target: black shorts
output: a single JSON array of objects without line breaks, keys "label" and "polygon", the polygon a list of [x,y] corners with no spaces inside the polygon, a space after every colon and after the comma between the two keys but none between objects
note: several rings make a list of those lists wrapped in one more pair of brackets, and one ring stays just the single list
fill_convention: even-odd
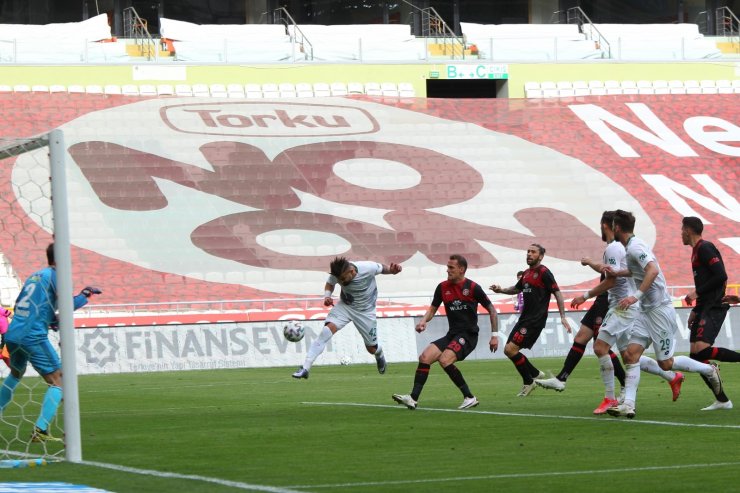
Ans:
[{"label": "black shorts", "polygon": [[713,346],[713,344],[720,331],[730,305],[726,305],[703,307],[694,311],[695,317],[690,327],[690,343],[701,341]]},{"label": "black shorts", "polygon": [[523,320],[520,318],[515,325],[509,335],[507,342],[512,342],[521,348],[527,349],[531,349],[539,337],[545,325],[543,323],[532,325],[531,321]]},{"label": "black shorts", "polygon": [[608,298],[607,296],[599,296],[594,301],[592,305],[581,320],[581,325],[593,330],[593,339],[596,340],[598,333],[609,307]]},{"label": "black shorts", "polygon": [[478,332],[462,332],[452,333],[448,332],[444,337],[431,342],[435,346],[442,351],[449,349],[455,353],[457,357],[457,361],[462,361],[476,348],[478,340]]}]

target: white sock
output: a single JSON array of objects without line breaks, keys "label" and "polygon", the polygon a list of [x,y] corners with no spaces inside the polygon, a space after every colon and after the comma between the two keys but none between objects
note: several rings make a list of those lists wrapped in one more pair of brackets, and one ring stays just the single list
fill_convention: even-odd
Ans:
[{"label": "white sock", "polygon": [[608,354],[598,358],[600,366],[600,372],[605,388],[605,398],[615,399],[615,395],[614,368],[611,360],[611,356]]},{"label": "white sock", "polygon": [[641,370],[651,374],[657,375],[669,382],[675,378],[675,372],[663,370],[659,365],[656,360],[645,356],[641,356],[639,361]]},{"label": "white sock", "polygon": [[329,327],[325,325],[322,330],[317,339],[313,341],[313,342],[307,353],[303,366],[304,369],[309,370],[317,357],[322,353],[326,345],[333,335]]},{"label": "white sock", "polygon": [[381,346],[379,345],[378,345],[375,353],[374,354],[376,360],[378,360],[382,358],[383,356],[383,351]]},{"label": "white sock", "polygon": [[640,379],[640,363],[634,364],[625,364],[625,398],[624,403],[634,408],[636,403],[636,394]]},{"label": "white sock", "polygon": [[676,356],[674,359],[673,368],[679,370],[700,373],[705,376],[711,376],[714,370],[712,366],[692,359],[686,356]]}]

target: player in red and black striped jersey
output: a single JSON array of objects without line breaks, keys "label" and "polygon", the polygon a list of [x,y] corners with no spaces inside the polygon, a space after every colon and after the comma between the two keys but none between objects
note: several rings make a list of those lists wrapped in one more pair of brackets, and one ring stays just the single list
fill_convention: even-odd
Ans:
[{"label": "player in red and black striped jersey", "polygon": [[[721,254],[714,244],[702,238],[703,223],[699,217],[683,217],[681,235],[683,244],[692,247],[691,261],[695,287],[685,298],[687,305],[696,303],[690,314],[688,324],[690,331],[690,358],[706,363],[709,359],[727,362],[740,362],[740,353],[724,348],[714,346],[714,342],[720,331],[730,305],[723,302],[728,277],[724,265]],[[701,410],[731,409],[733,405],[722,389],[716,396],[716,402]],[[710,383],[704,378],[705,382],[712,388]]]},{"label": "player in red and black striped jersey", "polygon": [[563,296],[551,271],[541,263],[545,253],[545,248],[537,244],[532,244],[527,249],[526,260],[529,267],[515,286],[504,288],[498,285],[493,285],[489,288],[496,293],[513,295],[522,292],[524,296],[524,308],[519,319],[511,331],[504,350],[505,355],[512,361],[523,380],[523,387],[517,396],[526,397],[537,386],[533,380],[546,377],[544,373],[540,371],[519,351],[523,348],[531,349],[546,325],[551,295],[555,295],[562,322],[568,333],[573,332],[565,315]]},{"label": "player in red and black striped jersey", "polygon": [[447,265],[448,278],[436,287],[431,305],[415,329],[419,334],[425,330],[428,322],[434,317],[440,305],[444,304],[449,326],[449,330],[445,336],[430,343],[419,357],[419,363],[415,373],[413,389],[410,394],[393,394],[393,400],[413,410],[417,407],[417,402],[425,384],[432,364],[437,361],[464,396],[463,402],[457,409],[465,409],[477,406],[479,402],[472,393],[455,363],[463,360],[476,348],[479,332],[477,308],[479,304],[489,312],[491,331],[489,347],[493,353],[498,347],[498,320],[496,310],[480,285],[465,277],[468,261],[461,255],[450,255]]}]

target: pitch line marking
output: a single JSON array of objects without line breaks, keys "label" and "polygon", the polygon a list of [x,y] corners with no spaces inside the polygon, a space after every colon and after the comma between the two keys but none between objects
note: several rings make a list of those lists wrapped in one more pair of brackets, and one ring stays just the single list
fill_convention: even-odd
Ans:
[{"label": "pitch line marking", "polygon": [[[424,411],[490,415],[517,417],[558,419],[571,420],[581,420],[602,422],[648,424],[667,426],[707,428],[734,429],[740,429],[740,425],[707,424],[699,423],[686,423],[665,421],[630,419],[617,419],[601,417],[579,416],[548,415],[529,413],[519,413],[476,410],[465,410],[438,408],[418,408],[414,412]],[[398,405],[392,405],[340,402],[303,402],[301,404],[323,406],[366,407],[395,409],[409,411],[405,407]]]},{"label": "pitch line marking", "polygon": [[304,493],[295,489],[252,484],[209,477],[204,476],[164,472],[153,470],[142,469],[113,464],[89,461],[81,461],[80,464],[95,467],[148,476],[163,478],[169,478],[190,480],[216,484],[233,488],[251,491],[257,491],[275,493]]},{"label": "pitch line marking", "polygon": [[489,475],[457,477],[448,477],[433,479],[405,480],[370,482],[345,483],[310,485],[294,485],[289,487],[296,489],[322,489],[379,486],[425,484],[465,481],[509,479],[522,479],[526,478],[599,474],[659,471],[691,468],[734,467],[739,466],[740,462],[724,462],[711,464],[694,464],[659,466],[652,466],[625,468],[590,470],[562,471],[535,473],[529,473]]}]

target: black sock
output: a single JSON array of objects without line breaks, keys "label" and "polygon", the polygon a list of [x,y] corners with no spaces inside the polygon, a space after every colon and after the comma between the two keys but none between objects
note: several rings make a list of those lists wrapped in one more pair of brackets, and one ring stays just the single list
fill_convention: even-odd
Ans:
[{"label": "black sock", "polygon": [[613,365],[614,371],[614,375],[618,380],[622,388],[626,387],[625,386],[625,376],[626,376],[624,368],[620,362],[619,358],[614,352],[610,350],[609,353]]},{"label": "black sock", "polygon": [[561,371],[556,377],[559,381],[565,382],[582,358],[585,351],[586,345],[580,343],[574,342],[567,356]]},{"label": "black sock", "polygon": [[528,360],[524,355],[520,353],[516,353],[516,354],[508,358],[514,363],[515,367],[522,377],[524,385],[528,385],[533,383],[533,377],[531,374],[529,366],[531,365]]},{"label": "black sock", "polygon": [[[727,402],[730,400],[725,393],[723,388],[721,388],[719,393],[715,394],[716,400],[720,402]],[[698,355],[703,353],[706,350],[704,350],[699,353],[690,353],[690,357],[695,360],[708,364],[708,360],[703,360],[698,357]],[[707,377],[700,373],[702,379],[710,390],[714,393],[713,387],[711,383]],[[711,349],[710,347],[705,349]]]},{"label": "black sock", "polygon": [[529,371],[529,373],[533,380],[539,376],[540,372],[531,362],[528,358],[526,361],[526,365]]},{"label": "black sock", "polygon": [[460,390],[464,396],[464,397],[469,398],[473,397],[473,394],[471,393],[467,384],[459,369],[453,364],[451,364],[444,368],[444,370],[448,375],[452,381]]},{"label": "black sock", "polygon": [[714,360],[726,362],[740,362],[740,353],[725,348],[717,347],[708,347],[695,354],[701,360]]},{"label": "black sock", "polygon": [[417,402],[428,377],[430,369],[430,364],[419,363],[416,370],[414,380],[414,384],[413,389],[410,395]]}]

